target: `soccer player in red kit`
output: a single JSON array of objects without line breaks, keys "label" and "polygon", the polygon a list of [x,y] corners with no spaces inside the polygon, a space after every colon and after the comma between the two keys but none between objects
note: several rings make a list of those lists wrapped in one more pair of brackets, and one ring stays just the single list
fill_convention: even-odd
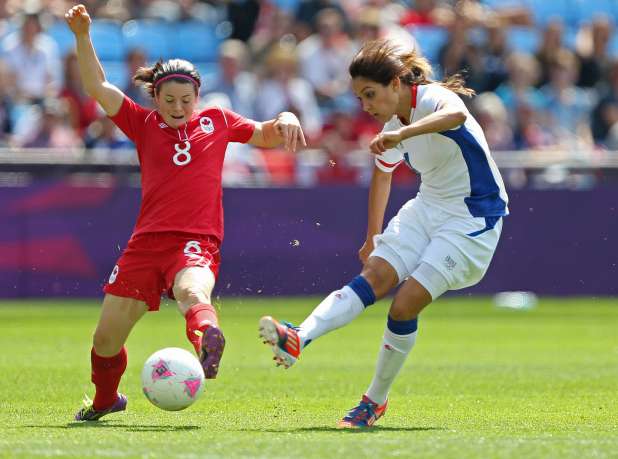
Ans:
[{"label": "soccer player in red kit", "polygon": [[127,398],[116,391],[127,364],[125,341],[136,322],[148,311],[158,310],[162,292],[175,299],[186,320],[186,334],[199,356],[207,378],[216,377],[225,342],[211,298],[220,260],[219,247],[223,237],[223,220],[221,176],[225,151],[229,142],[239,142],[267,148],[283,144],[290,152],[306,142],[298,120],[292,113],[281,113],[276,119],[260,123],[249,120],[229,110],[213,106],[200,112],[195,111],[201,78],[192,63],[175,59],[137,70],[134,81],[142,84],[154,99],[156,110],[148,110],[140,106],[107,81],[90,39],[90,17],[84,5],[76,5],[64,16],[75,37],[81,79],[88,94],[95,98],[114,123],[135,143],[141,168],[142,192],[141,208],[132,236],[104,288],[105,295],[91,350],[92,380],[96,389],[95,395],[75,416],[75,420],[94,421],[109,413],[126,410]]}]

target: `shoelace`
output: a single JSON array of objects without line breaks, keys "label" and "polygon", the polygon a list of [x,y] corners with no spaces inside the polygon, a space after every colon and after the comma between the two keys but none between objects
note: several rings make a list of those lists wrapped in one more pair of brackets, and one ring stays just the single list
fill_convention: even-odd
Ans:
[{"label": "shoelace", "polygon": [[84,395],[84,397],[82,401],[83,405],[84,405],[81,411],[84,414],[91,411],[95,411],[93,401],[88,395]]},{"label": "shoelace", "polygon": [[282,321],[281,323],[289,328],[290,328],[294,330],[299,331],[300,329],[300,327],[295,326],[291,323],[286,321]]},{"label": "shoelace", "polygon": [[[349,411],[348,416],[353,422],[360,421],[365,421],[369,418],[375,416],[375,409],[373,404],[361,401],[358,406],[354,408]],[[364,416],[366,412],[367,416]]]},{"label": "shoelace", "polygon": [[93,400],[88,397],[88,395],[84,395],[84,397],[82,401],[83,405],[83,406],[79,411],[79,415],[82,420],[84,420],[89,417],[91,413],[95,413],[96,411],[94,408]]}]

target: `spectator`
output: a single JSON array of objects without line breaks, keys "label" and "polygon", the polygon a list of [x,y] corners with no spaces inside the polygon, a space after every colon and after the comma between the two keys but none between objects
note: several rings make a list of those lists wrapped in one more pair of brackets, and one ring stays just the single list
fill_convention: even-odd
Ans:
[{"label": "spectator", "polygon": [[40,103],[48,96],[57,97],[60,84],[60,71],[61,67],[59,59],[57,46],[54,41],[42,33],[40,18],[36,12],[24,16],[20,30],[6,37],[3,41],[4,58],[15,78],[17,94],[16,99],[28,103]]},{"label": "spectator", "polygon": [[88,130],[88,135],[86,141],[86,148],[92,149],[111,150],[125,150],[130,149],[129,156],[135,156],[133,143],[125,136],[107,116],[101,116],[98,120],[91,124]]},{"label": "spectator", "polygon": [[[214,7],[204,2],[193,0],[148,0],[139,11],[140,17],[143,17],[158,20],[164,20],[173,22],[189,20],[210,20],[215,14]],[[118,1],[106,3],[105,8],[109,9],[110,5],[118,3]]]},{"label": "spectator", "polygon": [[9,146],[11,142],[11,135],[13,131],[12,113],[13,109],[13,101],[11,97],[12,90],[8,74],[7,73],[6,64],[0,60],[0,146],[3,147]]},{"label": "spectator", "polygon": [[497,22],[487,26],[487,38],[486,43],[481,55],[482,67],[484,75],[482,86],[477,88],[479,92],[488,91],[493,91],[507,79],[508,74],[505,62],[507,59],[510,51],[507,44],[505,28]]},{"label": "spectator", "polygon": [[298,49],[301,65],[301,75],[311,83],[318,97],[318,102],[321,108],[327,112],[346,99],[353,97],[349,90],[349,77],[347,73],[347,66],[341,63],[350,62],[356,50],[354,45],[344,30],[343,17],[336,9],[328,8],[319,12],[316,19],[317,28],[318,32],[301,42]]},{"label": "spectator", "polygon": [[511,25],[528,26],[532,26],[532,18],[529,10],[524,5],[499,5],[494,3],[493,7],[489,7],[479,0],[461,0],[455,3],[456,14],[464,19],[468,26],[473,27],[481,26],[482,27],[499,27],[503,28]]},{"label": "spectator", "polygon": [[25,148],[66,148],[77,147],[82,144],[80,140],[75,134],[67,122],[67,111],[62,100],[49,98],[45,100],[39,109],[40,114],[39,119],[29,136],[25,138],[21,146]]},{"label": "spectator", "polygon": [[521,103],[516,106],[514,116],[515,120],[513,140],[515,148],[519,150],[528,149],[540,149],[554,146],[554,139],[552,135],[548,130],[544,123],[542,113],[526,103]]},{"label": "spectator", "polygon": [[273,47],[277,46],[282,43],[294,45],[299,41],[293,16],[289,13],[281,9],[273,8],[271,14],[266,18],[261,18],[255,32],[249,40],[249,44],[255,63],[261,64],[269,53]]},{"label": "spectator", "polygon": [[548,83],[550,74],[550,68],[557,52],[564,49],[563,42],[563,25],[561,20],[557,19],[552,19],[546,26],[544,30],[542,39],[539,48],[536,53],[536,58],[540,66],[540,77],[537,86],[540,87]]},{"label": "spectator", "polygon": [[248,118],[254,118],[255,112],[255,99],[258,91],[256,78],[254,74],[246,70],[249,58],[249,53],[247,45],[241,41],[236,39],[229,39],[222,43],[219,52],[219,71],[216,79],[212,84],[205,87],[204,92],[208,94],[224,94],[231,104],[230,109],[237,112],[245,114]]},{"label": "spectator", "polygon": [[497,95],[491,92],[485,92],[475,97],[472,102],[472,112],[485,133],[487,142],[491,150],[508,150],[513,149],[513,132],[509,124],[508,114],[505,106]]},{"label": "spectator", "polygon": [[469,43],[467,36],[468,30],[464,20],[458,20],[453,23],[449,30],[450,32],[448,41],[441,49],[439,53],[438,59],[444,75],[452,75],[458,73],[463,72],[468,86],[479,92],[484,86],[485,75],[482,62],[482,55],[479,48]]},{"label": "spectator", "polygon": [[140,105],[144,107],[152,107],[152,98],[150,98],[142,87],[135,84],[132,80],[133,75],[135,75],[138,69],[147,65],[147,61],[145,51],[139,48],[133,48],[128,51],[125,57],[125,67],[127,71],[127,85],[122,89],[124,93],[135,101]]},{"label": "spectator", "polygon": [[593,110],[591,120],[591,125],[592,133],[595,143],[610,148],[617,148],[616,139],[617,141],[616,132],[618,129],[618,58],[614,58],[611,62],[608,71],[607,85],[602,89],[600,100]]},{"label": "spectator", "polygon": [[406,26],[450,26],[455,20],[455,15],[452,8],[442,2],[439,3],[437,0],[414,0],[414,6],[407,11],[402,17],[400,21],[401,25]]},{"label": "spectator", "polygon": [[318,18],[321,12],[326,9],[335,10],[339,15],[344,25],[347,26],[347,18],[345,10],[341,6],[339,1],[329,0],[300,0],[298,8],[296,12],[296,27],[298,36],[301,41],[313,34],[317,32],[319,28],[317,23],[319,22]]},{"label": "spectator", "polygon": [[541,89],[546,101],[546,112],[549,130],[551,131],[555,141],[571,148],[575,145],[589,146],[593,143],[589,124],[589,119],[592,102],[587,92],[574,85],[578,75],[578,61],[572,52],[563,49],[558,51],[550,69],[550,82]]},{"label": "spectator", "polygon": [[109,1],[102,4],[100,6],[96,11],[96,18],[105,18],[121,22],[125,22],[133,18],[128,4],[132,2],[125,0],[116,0],[114,1]]},{"label": "spectator", "polygon": [[262,9],[262,5],[268,3],[263,1],[253,0],[234,0],[236,1],[216,2],[225,4],[226,10],[226,15],[228,20],[232,26],[232,33],[230,38],[237,39],[246,42],[252,35],[259,17]]},{"label": "spectator", "polygon": [[296,114],[300,120],[307,138],[313,139],[320,134],[322,126],[321,115],[311,85],[305,80],[298,76],[298,60],[295,48],[284,44],[272,49],[266,60],[266,77],[260,84],[260,89],[257,94],[256,103],[256,118],[270,119],[283,111],[289,111]]},{"label": "spectator", "polygon": [[0,36],[5,36],[10,30],[11,20],[13,16],[10,5],[8,0],[0,0]]},{"label": "spectator", "polygon": [[513,119],[519,104],[526,104],[537,110],[543,109],[544,101],[542,95],[536,87],[536,84],[540,76],[540,68],[539,64],[533,56],[525,53],[513,53],[506,59],[506,66],[508,70],[508,79],[499,86],[495,92],[500,98]]},{"label": "spectator", "polygon": [[382,10],[376,7],[372,6],[361,9],[355,22],[355,36],[358,47],[362,46],[365,42],[379,39],[389,39],[396,43],[400,43],[403,49],[415,49],[417,45],[412,35],[407,31],[394,22],[389,20],[389,16]]},{"label": "spectator", "polygon": [[66,55],[64,61],[64,85],[60,93],[60,98],[64,100],[66,104],[71,125],[78,136],[83,137],[88,126],[97,119],[97,102],[86,94],[81,82],[76,54],[72,52]]},{"label": "spectator", "polygon": [[608,53],[608,47],[609,41],[612,35],[612,25],[607,17],[603,16],[595,19],[590,27],[584,29],[583,32],[587,37],[580,46],[578,51],[579,65],[579,77],[576,85],[582,87],[593,87],[598,84],[607,73],[610,61],[610,57]]}]

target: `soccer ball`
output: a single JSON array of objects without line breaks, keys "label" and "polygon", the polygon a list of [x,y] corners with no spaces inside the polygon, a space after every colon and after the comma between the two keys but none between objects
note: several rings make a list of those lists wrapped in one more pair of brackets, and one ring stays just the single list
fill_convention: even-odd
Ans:
[{"label": "soccer ball", "polygon": [[203,392],[205,378],[203,369],[198,359],[186,350],[178,348],[166,348],[156,352],[149,357],[145,363],[141,374],[143,391],[147,399],[156,406],[164,410],[173,411],[183,410],[195,402]]}]

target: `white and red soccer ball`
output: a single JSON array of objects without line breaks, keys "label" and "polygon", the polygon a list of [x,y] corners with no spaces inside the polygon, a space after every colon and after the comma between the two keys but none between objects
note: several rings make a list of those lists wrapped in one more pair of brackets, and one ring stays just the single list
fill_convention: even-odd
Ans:
[{"label": "white and red soccer ball", "polygon": [[178,411],[186,408],[195,402],[203,392],[205,379],[203,369],[197,358],[189,352],[180,348],[166,348],[156,352],[149,357],[145,363],[141,375],[143,392],[148,400],[159,408],[170,411]]}]

